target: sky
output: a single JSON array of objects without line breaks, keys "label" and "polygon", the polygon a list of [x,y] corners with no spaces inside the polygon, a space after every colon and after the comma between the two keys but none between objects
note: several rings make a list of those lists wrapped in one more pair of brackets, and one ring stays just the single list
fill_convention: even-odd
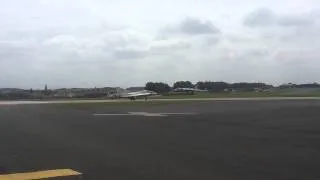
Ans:
[{"label": "sky", "polygon": [[316,0],[155,0],[30,0],[0,0],[0,88],[6,87],[25,88],[43,88],[46,83],[49,88],[94,87],[117,86],[125,87],[136,86],[142,86],[149,81],[159,81],[171,84],[181,80],[189,80],[193,82],[209,80],[214,81],[239,82],[264,82],[275,85],[288,82],[299,83],[320,82],[320,1]]}]

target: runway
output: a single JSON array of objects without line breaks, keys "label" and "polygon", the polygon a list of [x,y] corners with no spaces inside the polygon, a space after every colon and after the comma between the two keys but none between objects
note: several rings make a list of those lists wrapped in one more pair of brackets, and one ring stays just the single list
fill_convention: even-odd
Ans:
[{"label": "runway", "polygon": [[129,105],[115,106],[76,106],[65,104],[36,104],[32,105],[0,106],[0,169],[5,173],[15,173],[59,169],[72,169],[82,174],[82,179],[104,179],[121,180],[134,179],[175,180],[179,179],[190,180],[198,179],[207,180],[247,180],[320,179],[320,173],[318,169],[320,165],[320,100],[314,99],[236,100],[220,100],[196,101],[186,103],[174,103],[152,106],[133,106]]}]

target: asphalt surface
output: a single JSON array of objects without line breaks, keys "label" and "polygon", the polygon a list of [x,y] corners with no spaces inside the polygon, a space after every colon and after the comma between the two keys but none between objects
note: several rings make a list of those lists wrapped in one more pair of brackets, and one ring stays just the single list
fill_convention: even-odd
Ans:
[{"label": "asphalt surface", "polygon": [[[320,179],[320,100],[279,100],[277,101],[220,101],[194,102],[148,106],[144,105],[134,106],[130,105],[118,106],[86,106],[49,104],[0,106],[0,170],[7,173],[69,168],[83,173],[83,179],[138,180],[192,180],[196,179],[209,180],[275,180]],[[153,113],[190,113],[188,114],[170,114],[162,116],[147,116]],[[149,112],[136,115],[127,115],[129,112]],[[99,117],[93,114],[108,114]],[[114,116],[109,114],[119,114]]]}]

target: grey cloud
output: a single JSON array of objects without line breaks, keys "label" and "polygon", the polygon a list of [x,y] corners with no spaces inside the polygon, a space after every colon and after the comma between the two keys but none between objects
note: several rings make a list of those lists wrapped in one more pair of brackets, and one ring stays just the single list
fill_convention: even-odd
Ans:
[{"label": "grey cloud", "polygon": [[117,49],[119,50],[115,50],[113,53],[114,58],[119,59],[129,59],[142,58],[148,55],[148,51],[147,50],[131,49]]},{"label": "grey cloud", "polygon": [[192,47],[190,43],[186,41],[180,40],[158,40],[160,41],[155,41],[151,44],[150,49],[151,52],[156,52],[154,53],[161,52],[166,52],[166,53],[175,51],[179,50],[183,50],[188,49]]},{"label": "grey cloud", "polygon": [[293,16],[288,15],[287,16],[283,16],[279,17],[278,22],[279,25],[286,26],[303,26],[312,25],[314,22],[313,18],[311,16],[305,15],[291,15]]},{"label": "grey cloud", "polygon": [[314,16],[310,15],[313,13],[301,14],[290,14],[282,15],[274,13],[271,9],[262,8],[254,11],[250,13],[244,18],[243,25],[251,27],[268,27],[281,26],[285,27],[296,26],[296,27],[303,26],[312,25],[314,22]]},{"label": "grey cloud", "polygon": [[211,21],[207,20],[208,21],[203,21],[197,18],[187,18],[183,20],[178,24],[174,25],[169,25],[163,29],[159,31],[158,39],[164,40],[169,38],[173,36],[181,36],[185,35],[189,36],[206,35],[210,35],[219,34],[220,30],[216,27],[215,27]]},{"label": "grey cloud", "polygon": [[281,49],[276,52],[273,57],[277,66],[275,69],[280,76],[279,77],[283,79],[282,82],[286,81],[291,82],[300,83],[309,81],[310,82],[317,82],[319,74],[319,59],[320,55],[319,53],[319,49],[310,49],[295,48],[291,49]]},{"label": "grey cloud", "polygon": [[181,40],[160,40],[156,41],[153,41],[148,48],[142,47],[136,46],[138,47],[133,47],[119,48],[114,50],[112,54],[115,59],[123,59],[121,60],[130,59],[135,59],[144,58],[144,57],[162,54],[171,54],[181,51],[179,50],[184,50],[192,48],[192,46],[189,42]]},{"label": "grey cloud", "polygon": [[205,38],[205,45],[214,45],[220,42],[221,38],[216,36],[208,36],[206,37]]},{"label": "grey cloud", "polygon": [[199,19],[195,18],[187,18],[181,22],[179,27],[181,31],[182,32],[188,34],[196,35],[197,34],[215,34],[220,32],[213,24],[212,22],[207,20],[207,21],[204,22]]},{"label": "grey cloud", "polygon": [[274,59],[279,62],[282,63],[289,65],[305,65],[306,63],[307,60],[309,64],[312,63],[318,62],[319,57],[320,59],[319,49],[314,48],[306,49],[298,48],[300,49],[279,49],[274,55]]},{"label": "grey cloud", "polygon": [[248,14],[245,18],[243,22],[244,25],[249,26],[255,27],[264,26],[268,26],[273,25],[275,24],[277,19],[277,15],[272,11],[268,9],[264,8],[262,8],[257,10],[256,10]]},{"label": "grey cloud", "polygon": [[247,58],[248,57],[257,58],[261,58],[266,57],[270,55],[268,51],[264,49],[251,49],[247,50],[247,51],[243,53],[243,57]]},{"label": "grey cloud", "polygon": [[[291,53],[291,50],[285,53],[279,53],[273,56],[275,49],[289,47],[300,49],[303,46],[315,46],[320,47],[320,38],[318,29],[308,27],[317,23],[318,14],[296,14],[279,15],[268,9],[260,9],[249,14],[243,22],[248,27],[278,27],[261,29],[254,31],[250,29],[238,27],[238,16],[243,16],[242,12],[248,12],[247,8],[248,3],[237,3],[230,12],[228,19],[216,18],[219,28],[213,21],[196,18],[187,18],[182,20],[180,15],[189,13],[210,17],[221,17],[221,13],[226,13],[214,7],[226,9],[221,6],[208,6],[207,11],[202,9],[194,10],[193,5],[185,9],[181,7],[188,3],[175,2],[165,15],[157,5],[152,9],[145,7],[150,13],[143,11],[135,12],[138,8],[147,2],[136,3],[139,7],[135,8],[128,8],[127,3],[122,2],[120,8],[102,1],[88,10],[90,3],[94,4],[99,0],[87,1],[82,0],[65,3],[61,0],[49,2],[41,0],[41,5],[26,3],[22,3],[12,3],[12,8],[7,8],[4,2],[0,8],[1,19],[0,23],[4,28],[0,29],[0,86],[7,86],[33,88],[38,87],[43,88],[44,84],[48,84],[49,88],[72,87],[117,86],[143,85],[147,81],[161,81],[172,82],[177,79],[202,80],[247,81],[268,81],[273,82],[298,78],[309,80],[319,77],[319,51],[312,51]],[[261,32],[273,31],[266,38],[261,38]],[[290,34],[287,38],[290,42],[279,39],[279,36]],[[296,69],[309,73],[296,76]],[[161,30],[164,24],[176,20],[173,24]],[[153,36],[158,33],[162,34],[162,41]],[[256,7],[260,5],[251,2],[249,7]],[[3,9],[8,9],[8,13],[2,16]],[[297,28],[277,28],[284,27],[300,26]],[[235,37],[227,38],[233,32]],[[16,4],[20,4],[20,9],[16,8]],[[112,11],[121,8],[124,11]],[[30,17],[40,17],[34,20]],[[283,6],[276,9],[284,9]],[[84,12],[81,16],[78,12]],[[229,4],[224,7],[228,8]]]},{"label": "grey cloud", "polygon": [[0,62],[7,61],[12,61],[22,63],[20,62],[24,61],[29,58],[32,57],[35,52],[35,47],[31,42],[31,44],[24,42],[1,42],[0,40]]},{"label": "grey cloud", "polygon": [[15,30],[4,33],[2,37],[0,36],[2,39],[13,40],[13,41],[18,40],[20,41],[22,39],[33,39],[39,41],[41,41],[51,37],[56,36],[62,33],[66,33],[66,32],[61,30],[57,30],[53,28],[49,29],[44,29],[33,31],[27,31]]},{"label": "grey cloud", "polygon": [[240,33],[236,33],[238,34],[232,34],[225,36],[225,39],[231,42],[232,43],[248,43],[258,41],[256,40],[260,37],[258,35],[252,34]]}]

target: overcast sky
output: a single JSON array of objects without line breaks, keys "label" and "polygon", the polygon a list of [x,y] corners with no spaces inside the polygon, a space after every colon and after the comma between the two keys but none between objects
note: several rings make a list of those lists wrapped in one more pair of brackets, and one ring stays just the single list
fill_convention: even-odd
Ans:
[{"label": "overcast sky", "polygon": [[320,0],[314,0],[151,0],[9,0],[0,0],[0,87],[43,88],[46,83],[49,88],[71,87],[118,86],[124,87],[144,85],[148,81],[162,81],[170,83],[180,80],[190,80],[194,82],[202,80],[237,82],[243,81],[250,82],[264,82],[275,84],[286,82],[302,83],[307,82],[320,82]]}]

